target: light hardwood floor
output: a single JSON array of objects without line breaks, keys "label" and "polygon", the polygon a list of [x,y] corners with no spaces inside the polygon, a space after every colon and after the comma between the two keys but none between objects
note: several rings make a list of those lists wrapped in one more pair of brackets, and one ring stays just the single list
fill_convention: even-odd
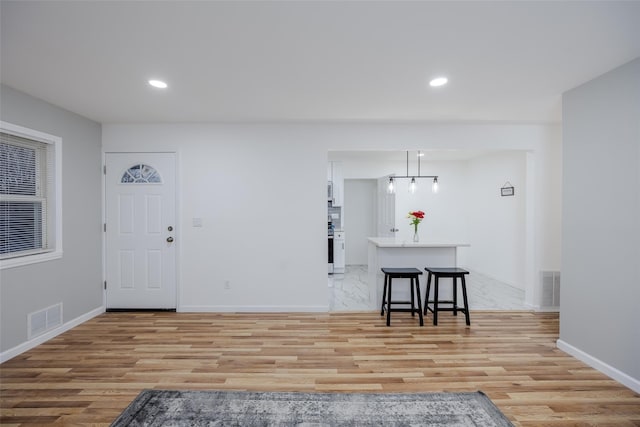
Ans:
[{"label": "light hardwood floor", "polygon": [[392,325],[388,328],[379,313],[371,311],[312,314],[286,313],[234,314],[155,313],[105,313],[1,365],[1,424],[6,425],[61,424],[68,425],[109,425],[140,391],[146,388],[332,392],[377,392],[484,391],[516,426],[640,426],[640,396],[632,391],[557,349],[558,313],[506,312],[471,312],[471,327],[466,327],[463,316],[444,313],[439,317],[439,325],[434,327],[428,317],[423,328],[407,313],[392,313]]}]

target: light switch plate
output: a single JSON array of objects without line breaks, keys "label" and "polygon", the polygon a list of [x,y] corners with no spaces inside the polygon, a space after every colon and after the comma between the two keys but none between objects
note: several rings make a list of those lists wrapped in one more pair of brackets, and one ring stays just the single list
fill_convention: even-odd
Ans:
[{"label": "light switch plate", "polygon": [[192,218],[192,226],[195,227],[202,227],[203,225],[202,218]]}]

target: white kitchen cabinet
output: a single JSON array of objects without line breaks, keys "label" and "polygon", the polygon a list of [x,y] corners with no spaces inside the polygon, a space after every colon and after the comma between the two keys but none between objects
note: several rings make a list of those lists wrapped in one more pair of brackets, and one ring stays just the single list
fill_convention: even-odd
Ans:
[{"label": "white kitchen cabinet", "polygon": [[342,170],[342,166],[341,162],[328,162],[328,181],[332,183],[333,199],[333,206],[343,206],[344,198],[344,180]]},{"label": "white kitchen cabinet", "polygon": [[334,254],[333,252],[334,259],[334,273],[345,273],[345,231],[334,231]]}]

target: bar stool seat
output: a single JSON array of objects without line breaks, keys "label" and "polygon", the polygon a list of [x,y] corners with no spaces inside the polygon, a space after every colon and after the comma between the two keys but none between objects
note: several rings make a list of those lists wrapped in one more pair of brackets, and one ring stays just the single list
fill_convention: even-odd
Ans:
[{"label": "bar stool seat", "polygon": [[[381,317],[385,311],[385,305],[387,314],[386,325],[390,327],[390,315],[392,311],[397,312],[411,312],[412,316],[418,313],[420,327],[424,325],[421,303],[421,296],[419,284],[419,277],[423,272],[416,268],[380,268],[385,275],[381,311]],[[410,279],[410,283],[411,301],[392,301],[392,279]],[[410,305],[410,308],[392,308],[392,304],[401,305]],[[417,308],[415,303],[417,297]],[[416,297],[414,298],[414,290]]]},{"label": "bar stool seat", "polygon": [[[427,287],[424,306],[424,316],[428,315],[428,311],[433,312],[433,324],[437,325],[439,311],[452,311],[455,317],[459,311],[465,314],[466,325],[470,325],[470,320],[467,296],[465,277],[470,272],[460,268],[439,268],[427,267],[424,269],[428,272]],[[439,278],[452,278],[453,286],[453,300],[439,300]],[[461,285],[463,296],[464,307],[458,307],[457,292],[457,278],[461,279]],[[434,299],[429,301],[429,298],[432,276],[435,277],[434,294]],[[440,307],[441,304],[451,305],[451,307]],[[433,304],[433,308],[429,307],[429,304]]]}]

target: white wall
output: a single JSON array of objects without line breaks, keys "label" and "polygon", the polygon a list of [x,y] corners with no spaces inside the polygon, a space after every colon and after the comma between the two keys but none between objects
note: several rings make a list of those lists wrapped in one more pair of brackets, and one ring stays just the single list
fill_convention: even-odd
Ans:
[{"label": "white wall", "polygon": [[[328,293],[326,285],[326,150],[310,141],[298,131],[267,126],[161,125],[137,126],[104,126],[103,141],[105,151],[150,150],[177,151],[179,155],[180,228],[176,229],[180,263],[179,284],[179,309],[185,311],[313,311],[326,310],[328,306]],[[203,228],[192,228],[193,217],[203,218]],[[232,289],[224,289],[224,281],[229,281]]]},{"label": "white wall", "polygon": [[[441,242],[468,242],[467,217],[469,208],[466,202],[467,192],[467,161],[429,161],[421,163],[421,174],[426,175],[440,175],[440,191],[436,194],[432,193],[432,179],[417,179],[417,190],[415,194],[408,193],[409,179],[398,179],[396,183],[396,226],[399,230],[396,235],[400,239],[412,240],[413,234],[413,227],[407,217],[409,211],[421,210],[425,212],[425,218],[419,226],[419,234],[422,241]],[[391,174],[406,176],[406,166],[405,162],[354,160],[341,160],[343,172],[348,178],[376,179]],[[339,153],[333,152],[331,156],[340,157]],[[410,173],[416,172],[413,168]]]},{"label": "white wall", "polygon": [[640,299],[640,58],[563,94],[564,141],[563,168],[564,172],[563,191],[562,273],[559,347],[578,357],[640,392],[640,321],[638,315],[638,306]]},{"label": "white wall", "polygon": [[[468,213],[470,253],[469,266],[472,270],[477,271],[520,289],[525,289],[525,271],[526,217],[525,212],[526,190],[526,153],[521,151],[505,151],[475,158],[469,161],[467,196],[463,202]],[[514,196],[502,197],[500,190],[507,181],[515,188]]]},{"label": "white wall", "polygon": [[367,237],[375,236],[376,231],[377,181],[369,179],[348,179],[344,181],[344,200],[343,215],[344,229],[347,230],[346,241],[345,259],[347,265],[366,265],[368,261],[368,250]]},{"label": "white wall", "polygon": [[60,137],[62,141],[62,179],[63,255],[61,259],[0,270],[0,350],[3,356],[11,357],[37,344],[37,339],[28,341],[27,320],[28,314],[58,303],[63,303],[63,321],[66,327],[78,319],[85,319],[89,313],[103,312],[101,205],[101,179],[100,124],[10,88],[2,84],[0,98],[3,121]]},{"label": "white wall", "polygon": [[[213,124],[103,125],[103,147],[105,151],[178,151],[179,157],[180,225],[178,245],[181,263],[179,278],[179,304],[181,310],[322,310],[328,307],[326,280],[326,165],[328,150],[377,150],[456,149],[529,150],[536,153],[548,145],[559,143],[548,135],[555,126],[525,125],[307,124]],[[426,210],[431,212],[422,229],[426,236],[457,238],[458,226],[446,233],[435,223],[448,215],[431,202],[425,201]],[[445,198],[457,185],[452,171],[447,178],[448,168],[459,170],[459,165],[438,163],[436,173],[443,177],[439,197]],[[192,217],[204,218],[204,228],[191,228]],[[344,167],[345,178],[376,178],[388,172],[375,176],[351,176]],[[536,230],[543,241],[549,237],[544,230]],[[231,281],[231,290],[222,289],[224,280]],[[397,174],[405,174],[404,165],[398,165]]]},{"label": "white wall", "polygon": [[[439,175],[439,192],[434,194],[432,190],[432,179],[418,179],[416,183],[418,189],[413,194],[408,191],[410,180],[406,179],[397,180],[396,203],[396,226],[399,230],[395,237],[411,242],[414,232],[414,228],[407,216],[410,211],[425,211],[425,217],[418,227],[419,241],[468,243],[467,215],[468,207],[465,202],[467,195],[466,187],[467,179],[466,162],[422,162],[422,174]],[[395,170],[397,175],[406,175],[406,170]]]}]

